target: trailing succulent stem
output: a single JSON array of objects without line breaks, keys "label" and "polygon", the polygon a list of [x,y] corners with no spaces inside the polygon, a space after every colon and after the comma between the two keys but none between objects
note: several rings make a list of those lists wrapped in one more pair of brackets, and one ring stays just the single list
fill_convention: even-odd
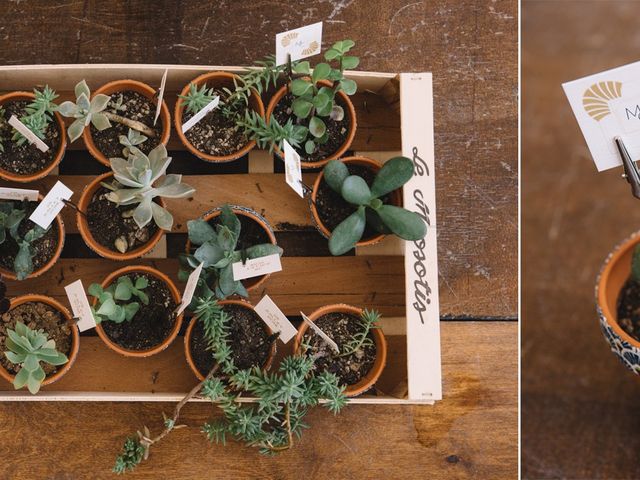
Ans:
[{"label": "trailing succulent stem", "polygon": [[307,133],[307,129],[300,125],[294,124],[291,118],[282,126],[273,116],[269,122],[255,112],[247,110],[244,117],[236,120],[237,125],[243,129],[247,138],[255,140],[258,147],[264,149],[268,148],[271,154],[275,147],[283,148],[283,140],[287,140],[291,146],[295,148],[300,147],[306,138]]},{"label": "trailing succulent stem", "polygon": [[106,319],[120,324],[124,321],[131,321],[140,308],[140,304],[137,300],[129,301],[135,298],[145,305],[148,305],[149,301],[148,295],[143,291],[148,285],[148,279],[143,276],[138,277],[134,283],[129,276],[125,276],[120,277],[105,289],[99,284],[95,283],[91,285],[88,290],[89,294],[98,300],[96,307],[91,307],[92,313],[97,325]]},{"label": "trailing succulent stem", "polygon": [[365,309],[359,317],[361,329],[356,333],[353,336],[349,342],[341,348],[340,356],[347,356],[355,353],[363,347],[373,345],[373,340],[368,336],[371,329],[378,328],[378,322],[380,318],[380,315],[377,311]]}]

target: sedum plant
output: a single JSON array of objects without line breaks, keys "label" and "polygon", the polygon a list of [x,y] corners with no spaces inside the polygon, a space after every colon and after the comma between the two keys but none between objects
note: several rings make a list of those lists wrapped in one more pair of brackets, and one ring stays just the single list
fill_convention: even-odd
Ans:
[{"label": "sedum plant", "polygon": [[21,366],[15,377],[13,383],[15,389],[20,389],[26,385],[31,394],[35,394],[39,391],[40,387],[46,376],[40,362],[44,362],[56,366],[62,365],[68,362],[67,356],[57,351],[55,347],[55,341],[47,337],[43,330],[32,330],[21,322],[17,322],[14,330],[8,329],[5,345],[8,350],[4,352],[7,359],[12,363]]},{"label": "sedum plant", "polygon": [[373,345],[373,340],[368,336],[370,331],[375,328],[379,328],[378,323],[381,315],[375,310],[369,310],[365,309],[359,317],[360,330],[353,334],[351,339],[341,348],[340,356],[347,356],[355,353],[363,347]]},{"label": "sedum plant", "polygon": [[140,308],[140,303],[137,301],[130,301],[135,298],[147,306],[149,302],[148,295],[143,291],[148,285],[148,279],[143,276],[138,277],[134,283],[129,276],[125,276],[120,277],[104,290],[100,284],[96,283],[90,285],[88,292],[98,300],[96,307],[91,307],[92,313],[97,325],[106,320],[121,323],[125,321],[131,321]]},{"label": "sedum plant", "polygon": [[367,224],[380,233],[392,233],[403,239],[414,241],[423,238],[426,233],[426,225],[423,219],[417,214],[400,207],[384,204],[381,198],[404,185],[413,176],[413,162],[405,157],[394,157],[386,162],[377,174],[370,189],[364,179],[356,175],[350,175],[347,166],[342,162],[335,160],[328,162],[323,171],[324,179],[331,189],[338,193],[347,202],[357,207],[356,211],[340,223],[333,231],[329,240],[329,249],[333,255],[341,255],[352,249],[361,238]]},{"label": "sedum plant", "polygon": [[282,255],[282,249],[275,245],[268,243],[251,246],[243,250],[238,250],[237,245],[241,231],[240,221],[231,208],[227,204],[221,208],[219,224],[214,228],[206,220],[198,219],[187,222],[189,240],[193,245],[198,247],[193,254],[181,254],[179,258],[181,266],[179,278],[184,281],[188,278],[189,274],[202,263],[203,268],[199,284],[202,289],[207,290],[209,285],[213,285],[213,292],[218,299],[223,299],[231,295],[236,294],[247,297],[247,292],[241,281],[234,280],[232,264],[238,262],[274,254]]}]

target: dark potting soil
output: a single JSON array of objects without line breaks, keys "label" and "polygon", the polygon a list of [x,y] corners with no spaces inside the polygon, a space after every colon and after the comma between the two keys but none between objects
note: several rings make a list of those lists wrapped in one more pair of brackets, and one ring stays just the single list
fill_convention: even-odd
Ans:
[{"label": "dark potting soil", "polygon": [[[358,209],[344,200],[342,196],[329,187],[324,178],[320,183],[316,199],[316,206],[320,220],[329,231],[333,231],[338,225],[350,215]],[[375,173],[370,169],[361,165],[346,164],[349,171],[350,175],[357,175],[363,178],[370,188],[375,178]],[[379,234],[379,233],[367,223],[362,239],[364,241]],[[389,199],[389,195],[380,198],[384,203],[388,203]],[[374,213],[368,210],[367,214],[371,215]]]},{"label": "dark potting soil", "polygon": [[[328,134],[328,141],[323,144],[317,144],[315,151],[311,154],[307,154],[304,148],[304,142],[300,147],[296,149],[300,156],[302,161],[309,162],[318,162],[334,154],[345,142],[348,136],[350,125],[350,118],[348,114],[348,108],[341,102],[339,97],[336,97],[338,105],[344,108],[345,113],[344,118],[340,121],[336,121],[329,118],[322,118],[326,126]],[[294,98],[292,94],[288,93],[281,98],[274,110],[273,114],[280,125],[284,125],[290,119],[297,120],[291,107]]]},{"label": "dark potting soil", "polygon": [[176,317],[173,313],[177,306],[169,289],[164,282],[151,275],[134,273],[128,275],[135,285],[136,280],[142,276],[146,277],[149,283],[143,291],[149,296],[149,302],[146,306],[140,301],[140,309],[130,321],[125,321],[118,324],[108,320],[101,323],[103,330],[112,341],[123,348],[131,350],[144,350],[158,346],[170,335],[175,325]]},{"label": "dark potting soil", "polygon": [[619,294],[617,304],[617,313],[618,323],[624,331],[640,342],[640,284],[629,277],[623,286]]},{"label": "dark potting soil", "polygon": [[11,138],[14,133],[14,128],[7,122],[13,114],[20,120],[25,114],[24,108],[31,102],[27,101],[14,101],[3,104],[0,108],[5,109],[0,121],[0,140],[5,151],[0,151],[0,168],[14,174],[25,175],[33,174],[42,171],[53,162],[60,144],[60,132],[55,118],[50,121],[45,131],[45,138],[43,142],[50,148],[45,152],[40,151],[35,145],[31,145],[28,141],[19,146]]},{"label": "dark potting soil", "polygon": [[[268,358],[272,342],[266,330],[263,322],[253,310],[236,305],[223,305],[224,311],[230,315],[228,340],[234,365],[239,369],[246,369],[255,366],[263,366]],[[215,361],[212,351],[207,349],[208,344],[205,338],[202,323],[195,319],[196,323],[193,328],[189,345],[194,362],[199,372],[205,377],[213,367]]]},{"label": "dark potting soil", "polygon": [[[31,248],[34,255],[32,259],[34,272],[42,267],[53,257],[58,246],[58,225],[55,219],[46,233],[42,237],[31,244]],[[7,270],[14,271],[14,261],[19,250],[19,245],[7,231],[6,233],[6,239],[0,246],[0,266]],[[26,213],[18,228],[18,234],[22,239],[25,234],[37,225],[28,219],[37,206],[39,202],[26,202],[24,206]],[[16,206],[22,202],[11,202]]]},{"label": "dark potting soil", "polygon": [[[377,350],[375,344],[363,346],[350,355],[340,356],[334,353],[326,342],[309,328],[304,335],[304,343],[309,344],[311,349],[306,354],[316,357],[315,368],[318,373],[326,371],[334,374],[338,377],[340,385],[346,386],[355,384],[367,375],[374,363]],[[339,312],[335,312],[324,315],[316,320],[315,324],[335,342],[340,350],[352,339],[353,335],[361,331],[360,318],[353,315]],[[373,342],[374,338],[371,330],[368,336]]]},{"label": "dark potting soil", "polygon": [[94,195],[86,211],[88,227],[95,240],[103,246],[118,253],[115,243],[118,238],[122,238],[126,241],[127,247],[126,251],[130,251],[147,243],[152,236],[157,232],[158,228],[153,220],[140,230],[132,216],[123,217],[123,213],[133,211],[137,205],[130,205],[118,206],[105,197],[109,190],[101,186]]},{"label": "dark potting soil", "polygon": [[[15,330],[16,323],[20,322],[34,330],[43,330],[47,334],[47,338],[55,341],[55,347],[57,351],[69,356],[72,346],[72,340],[71,327],[62,314],[51,306],[40,302],[28,302],[14,308],[0,317],[0,348],[1,352],[8,350],[5,346],[5,341],[8,336],[7,329]],[[14,375],[20,370],[16,365],[10,362],[3,353],[0,357],[0,362],[5,369]],[[48,376],[56,372],[59,368],[42,361],[40,365]]]},{"label": "dark potting soil", "polygon": [[[209,155],[218,156],[223,156],[230,155],[237,152],[243,148],[249,141],[241,129],[237,127],[233,118],[227,118],[223,115],[220,106],[207,113],[197,124],[196,124],[185,133],[185,137],[191,144],[195,148],[199,151]],[[189,112],[185,109],[183,112],[183,124],[193,117],[196,113]],[[221,90],[215,90],[214,95],[220,96],[221,103],[229,96]],[[236,114],[244,118],[246,108]]]},{"label": "dark potting soil", "polygon": [[[111,99],[105,111],[133,120],[138,121],[155,131],[155,136],[149,138],[137,147],[146,154],[159,145],[162,133],[162,117],[159,117],[155,126],[153,125],[156,109],[156,105],[145,96],[137,92],[127,90],[117,93],[111,94]],[[123,157],[122,151],[124,147],[119,143],[119,135],[128,135],[129,127],[111,120],[111,127],[101,131],[90,125],[92,139],[96,147],[106,158]],[[122,103],[120,108],[116,110],[116,104],[120,98],[122,96]]]}]

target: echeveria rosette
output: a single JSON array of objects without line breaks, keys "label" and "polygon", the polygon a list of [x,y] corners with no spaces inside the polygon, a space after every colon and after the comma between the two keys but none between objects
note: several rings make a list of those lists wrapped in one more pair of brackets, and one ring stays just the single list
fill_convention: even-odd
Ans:
[{"label": "echeveria rosette", "polygon": [[76,103],[69,101],[63,102],[58,108],[58,112],[66,117],[76,119],[68,128],[68,132],[71,143],[81,136],[84,129],[91,123],[99,130],[103,130],[108,128],[112,125],[107,117],[103,112],[107,106],[111,96],[100,94],[95,95],[93,99],[90,99],[90,89],[84,79],[75,86]]},{"label": "echeveria rosette", "polygon": [[384,204],[381,198],[403,186],[413,176],[413,162],[405,157],[394,157],[386,162],[377,174],[370,189],[364,179],[356,175],[350,175],[347,166],[342,162],[335,160],[330,161],[323,170],[324,179],[331,189],[340,194],[345,201],[357,207],[356,211],[340,223],[333,231],[329,240],[329,249],[333,255],[341,255],[351,250],[362,237],[367,224],[380,233],[392,233],[403,239],[413,241],[423,238],[426,233],[426,225],[423,219],[417,214],[400,207]]}]

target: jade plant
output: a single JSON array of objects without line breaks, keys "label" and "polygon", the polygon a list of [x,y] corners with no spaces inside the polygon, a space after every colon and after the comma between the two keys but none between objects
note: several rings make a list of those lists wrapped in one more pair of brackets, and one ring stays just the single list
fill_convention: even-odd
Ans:
[{"label": "jade plant", "polygon": [[21,366],[15,377],[13,383],[15,389],[20,389],[26,385],[31,394],[35,394],[39,391],[40,387],[46,376],[41,364],[43,362],[56,366],[62,365],[68,362],[67,356],[56,350],[54,340],[47,337],[43,330],[33,330],[21,322],[16,322],[14,330],[8,329],[5,345],[8,350],[4,352],[7,359],[12,363]]},{"label": "jade plant", "polygon": [[350,175],[347,166],[342,162],[335,160],[328,162],[323,171],[324,179],[331,189],[340,195],[347,202],[356,207],[356,211],[334,228],[329,240],[329,249],[333,255],[341,255],[354,248],[364,233],[367,224],[380,233],[392,233],[403,239],[414,241],[423,238],[426,233],[426,224],[418,214],[397,206],[384,204],[383,197],[404,185],[413,176],[413,162],[405,157],[394,157],[386,162],[377,174],[370,188],[362,176]]},{"label": "jade plant", "polygon": [[[308,427],[302,422],[309,409],[318,405],[323,399],[325,408],[336,414],[346,405],[346,399],[343,387],[339,386],[337,376],[328,372],[317,374],[314,370],[314,358],[305,356],[289,356],[284,358],[276,372],[268,373],[257,367],[245,370],[237,369],[232,362],[230,347],[227,342],[228,330],[228,318],[213,296],[205,295],[195,299],[194,321],[203,322],[205,337],[217,362],[202,382],[198,384],[178,403],[171,418],[164,415],[164,430],[154,438],[147,427],[126,439],[121,453],[116,459],[114,471],[120,473],[132,470],[144,459],[148,458],[150,448],[173,430],[185,426],[177,424],[181,409],[189,399],[197,395],[207,398],[221,410],[222,417],[213,419],[203,425],[202,431],[210,441],[223,444],[229,439],[236,440],[265,454],[275,454],[293,447],[294,436],[300,437],[303,429]],[[240,402],[242,390],[256,399],[255,403]]]},{"label": "jade plant", "polygon": [[124,275],[120,277],[104,290],[100,284],[96,283],[89,286],[88,293],[97,299],[97,305],[90,308],[97,325],[103,321],[108,320],[117,323],[121,323],[125,321],[131,321],[140,308],[140,302],[146,306],[149,302],[148,295],[143,291],[148,285],[147,277],[142,276],[138,277],[134,283],[129,276]]},{"label": "jade plant", "polygon": [[234,280],[232,263],[239,262],[275,254],[282,255],[283,250],[279,247],[270,243],[254,245],[244,249],[237,248],[241,227],[240,221],[229,205],[224,205],[219,216],[220,221],[214,228],[206,221],[202,219],[192,220],[187,223],[189,240],[197,248],[193,254],[181,254],[179,258],[181,266],[179,277],[182,281],[186,281],[190,273],[202,263],[203,267],[199,282],[199,289],[206,290],[212,285],[215,296],[220,299],[236,294],[247,297],[247,292],[241,281]]}]

